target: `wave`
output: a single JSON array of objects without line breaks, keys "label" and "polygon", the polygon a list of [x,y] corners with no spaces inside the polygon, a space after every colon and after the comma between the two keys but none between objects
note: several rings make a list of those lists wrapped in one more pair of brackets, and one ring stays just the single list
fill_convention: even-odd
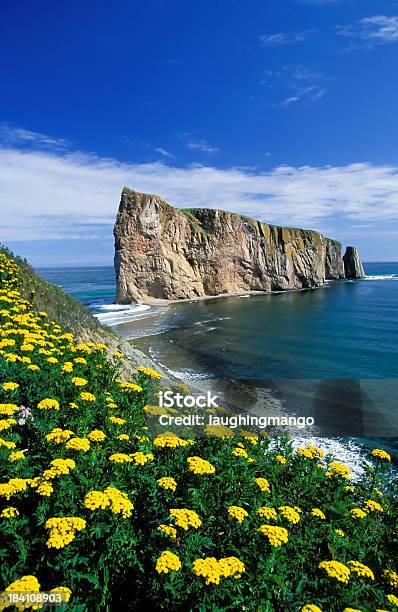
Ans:
[{"label": "wave", "polygon": [[109,326],[113,326],[133,321],[142,317],[143,313],[151,309],[151,306],[147,305],[127,305],[103,304],[101,305],[95,305],[95,309],[100,312],[94,312],[93,315],[95,317],[102,323]]},{"label": "wave", "polygon": [[370,281],[391,280],[398,280],[398,275],[396,274],[386,274],[384,275],[365,275],[365,277],[361,280]]}]

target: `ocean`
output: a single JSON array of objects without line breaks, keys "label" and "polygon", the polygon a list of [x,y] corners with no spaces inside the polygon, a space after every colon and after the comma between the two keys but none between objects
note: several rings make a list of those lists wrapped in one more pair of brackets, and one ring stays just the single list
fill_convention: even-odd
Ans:
[{"label": "ocean", "polygon": [[257,410],[259,397],[264,399],[261,410],[280,412],[282,406],[286,414],[312,415],[317,422],[317,435],[362,438],[389,438],[389,447],[395,447],[398,436],[398,262],[364,263],[366,278],[358,281],[333,281],[318,289],[265,295],[217,298],[153,307],[143,305],[126,307],[114,306],[115,280],[113,267],[67,268],[50,268],[37,270],[43,277],[62,288],[91,309],[94,314],[152,357],[158,363],[184,381],[213,381],[213,386],[221,387],[228,400],[250,410],[254,388]]}]

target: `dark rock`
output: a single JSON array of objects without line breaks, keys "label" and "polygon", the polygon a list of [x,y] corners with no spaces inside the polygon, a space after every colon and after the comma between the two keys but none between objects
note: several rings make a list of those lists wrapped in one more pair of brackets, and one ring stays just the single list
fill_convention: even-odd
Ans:
[{"label": "dark rock", "polygon": [[345,273],[345,277],[349,279],[357,279],[364,278],[365,274],[359,255],[358,251],[355,247],[347,246],[345,253],[343,257],[344,267]]}]

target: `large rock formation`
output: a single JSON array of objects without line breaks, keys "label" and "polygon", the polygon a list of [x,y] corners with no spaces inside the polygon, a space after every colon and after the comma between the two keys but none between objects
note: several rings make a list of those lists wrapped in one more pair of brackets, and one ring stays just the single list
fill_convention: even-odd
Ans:
[{"label": "large rock formation", "polygon": [[115,266],[117,281],[117,303],[128,303],[155,298],[172,299],[194,298],[199,296],[252,291],[271,291],[317,287],[323,284],[326,279],[345,278],[340,243],[325,237],[316,231],[270,225],[238,214],[211,209],[175,209],[158,196],[140,193],[124,187],[114,230],[115,242]]},{"label": "large rock formation", "polygon": [[364,271],[359,255],[358,251],[355,247],[347,246],[345,253],[343,257],[345,276],[346,278],[353,279],[363,278],[365,275]]}]

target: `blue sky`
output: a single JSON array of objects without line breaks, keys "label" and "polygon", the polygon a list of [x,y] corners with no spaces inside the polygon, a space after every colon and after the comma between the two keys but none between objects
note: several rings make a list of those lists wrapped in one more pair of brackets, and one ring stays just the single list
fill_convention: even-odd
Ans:
[{"label": "blue sky", "polygon": [[315,228],[348,244],[357,244],[364,260],[397,260],[398,216],[398,79],[398,2],[379,0],[172,0],[54,1],[4,0],[0,28],[0,208],[0,240],[38,265],[112,264],[113,251],[112,229],[122,185],[158,194],[177,206],[212,206],[242,212],[269,222]]}]

